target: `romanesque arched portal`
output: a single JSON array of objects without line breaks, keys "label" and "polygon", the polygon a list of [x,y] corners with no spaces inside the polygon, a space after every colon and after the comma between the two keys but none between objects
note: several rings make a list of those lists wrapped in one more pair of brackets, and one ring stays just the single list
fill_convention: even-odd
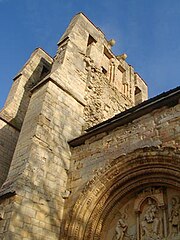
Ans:
[{"label": "romanesque arched portal", "polygon": [[126,240],[176,240],[180,239],[180,158],[177,150],[168,148],[156,149],[158,148],[144,148],[127,155],[119,157],[106,165],[92,180],[88,182],[76,203],[71,210],[70,218],[66,221],[65,226],[64,239],[79,239]]}]

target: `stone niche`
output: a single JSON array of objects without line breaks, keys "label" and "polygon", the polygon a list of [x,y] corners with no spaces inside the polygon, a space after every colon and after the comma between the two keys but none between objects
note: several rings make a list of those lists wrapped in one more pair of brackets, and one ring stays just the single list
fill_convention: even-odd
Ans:
[{"label": "stone niche", "polygon": [[150,187],[132,195],[127,197],[123,200],[117,203],[112,210],[111,210],[104,223],[102,239],[109,240],[180,240],[180,192],[174,189],[161,187]]}]

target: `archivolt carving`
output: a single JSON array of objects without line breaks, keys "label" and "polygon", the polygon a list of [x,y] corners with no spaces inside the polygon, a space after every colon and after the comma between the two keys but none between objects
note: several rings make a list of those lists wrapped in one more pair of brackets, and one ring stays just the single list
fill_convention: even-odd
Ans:
[{"label": "archivolt carving", "polygon": [[[162,149],[150,148],[152,149],[145,148],[114,160],[108,163],[108,165],[98,173],[94,177],[85,187],[78,200],[72,209],[70,219],[67,219],[67,228],[64,234],[64,239],[88,239],[105,239],[103,227],[110,212],[112,212],[113,208],[119,204],[123,204],[123,200],[126,195],[130,196],[135,193],[150,186],[153,187],[159,186],[164,187],[170,186],[171,187],[176,187],[176,189],[180,189],[180,161],[178,151],[170,148]],[[133,239],[133,235],[127,232],[128,228],[125,227],[126,223],[126,219],[122,212],[116,224],[120,226],[124,226],[123,240]],[[145,203],[147,208],[149,200],[149,208],[151,200],[151,205],[154,210],[155,215],[157,214],[154,205],[159,207],[163,201],[156,192],[148,201],[146,197]],[[144,218],[139,225],[146,233],[147,218]],[[172,208],[172,216],[169,221],[170,222],[175,233],[177,227],[177,223],[175,227],[172,223],[175,210]],[[142,238],[142,230],[139,231],[139,239],[148,240],[153,240],[153,238]],[[138,212],[138,207],[142,205],[141,200],[138,204],[136,203],[134,211]],[[115,228],[114,226],[114,237],[118,238],[119,234],[115,232]],[[158,225],[158,219],[154,218],[153,223]],[[156,231],[156,240],[161,239]]]}]

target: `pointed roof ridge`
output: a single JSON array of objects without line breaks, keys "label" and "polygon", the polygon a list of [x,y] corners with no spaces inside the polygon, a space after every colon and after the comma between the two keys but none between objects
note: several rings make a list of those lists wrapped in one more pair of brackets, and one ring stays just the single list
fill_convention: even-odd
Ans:
[{"label": "pointed roof ridge", "polygon": [[105,36],[104,32],[100,29],[102,28],[97,27],[86,15],[82,12],[80,12],[75,15],[75,16],[79,15],[83,15],[93,26]]}]

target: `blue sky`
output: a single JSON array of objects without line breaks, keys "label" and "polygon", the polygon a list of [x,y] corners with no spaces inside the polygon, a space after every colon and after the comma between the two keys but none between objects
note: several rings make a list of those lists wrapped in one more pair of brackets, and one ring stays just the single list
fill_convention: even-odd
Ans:
[{"label": "blue sky", "polygon": [[151,97],[178,86],[180,82],[179,78],[180,74],[180,0],[81,0],[0,0],[0,97],[0,107],[1,109],[11,86],[13,78],[27,60],[32,52],[37,47],[41,47],[51,55],[54,56],[57,48],[56,44],[74,15],[79,12],[83,12],[94,24],[102,29],[108,39],[113,38],[116,40],[116,44],[113,48],[113,52],[118,55],[125,52],[128,56],[127,60],[135,69],[147,83],[149,87],[149,97]]}]

